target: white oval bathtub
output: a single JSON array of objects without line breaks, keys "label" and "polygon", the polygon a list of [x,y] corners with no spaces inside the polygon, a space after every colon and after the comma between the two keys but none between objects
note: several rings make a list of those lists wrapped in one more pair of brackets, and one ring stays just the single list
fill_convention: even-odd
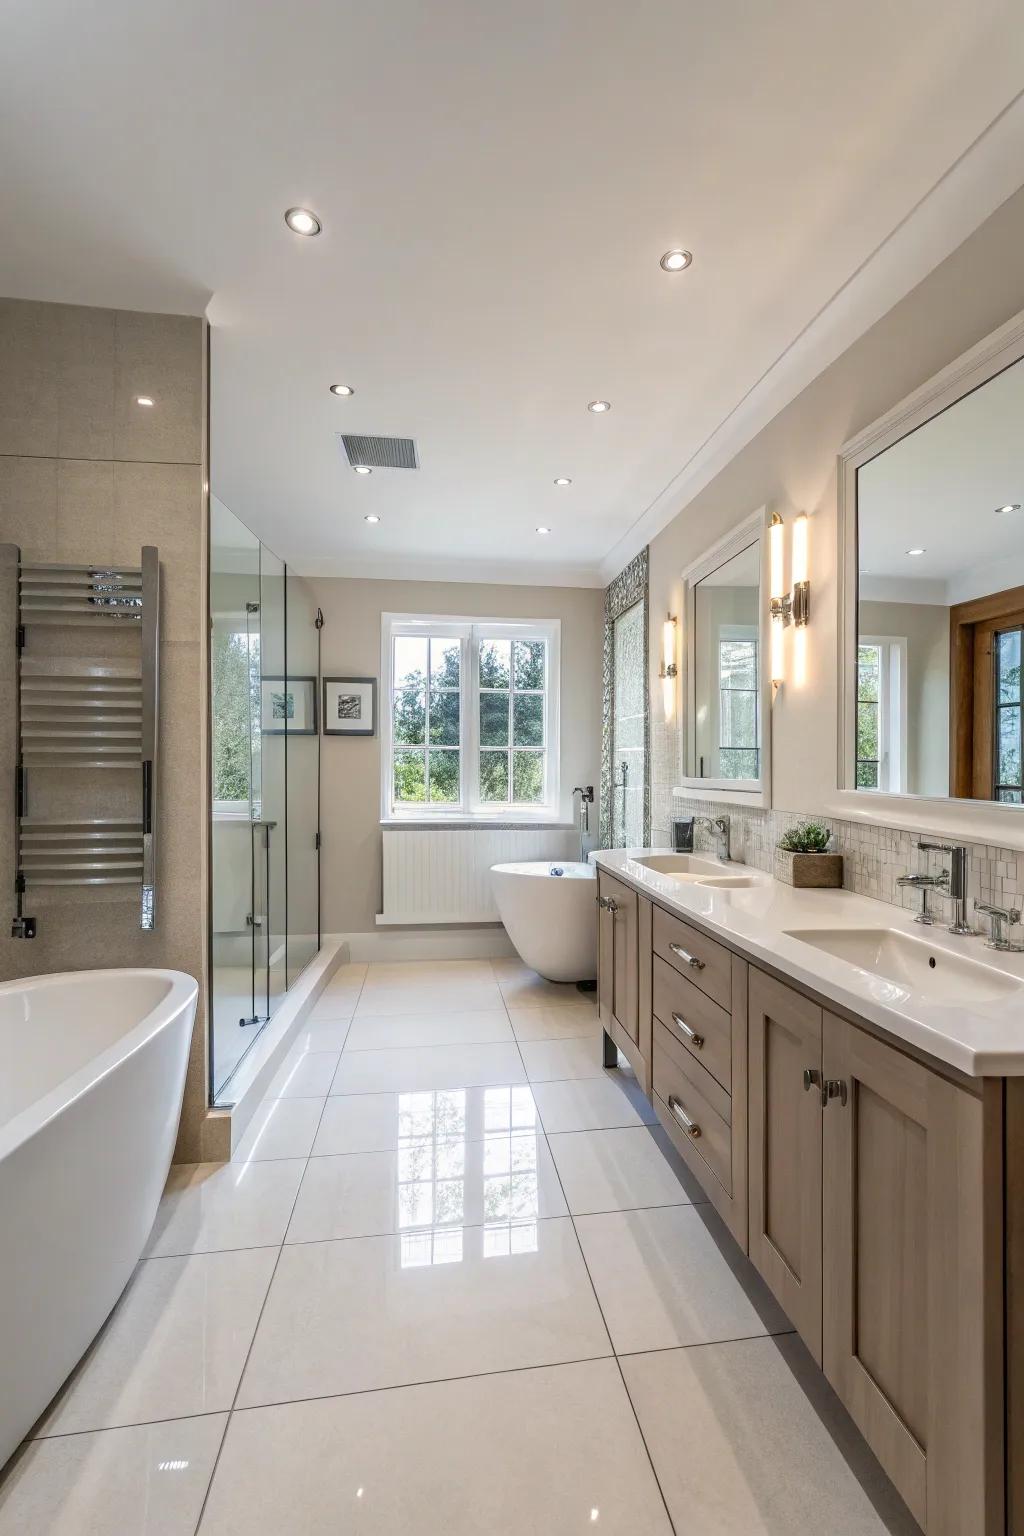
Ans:
[{"label": "white oval bathtub", "polygon": [[516,950],[525,963],[549,980],[567,982],[595,979],[597,967],[596,870],[590,863],[553,861],[498,864],[491,869],[496,904],[503,923]]},{"label": "white oval bathtub", "polygon": [[86,1350],[115,1304],[145,1246],[168,1172],[176,1138],[197,997],[196,980],[175,971],[128,969],[47,975],[0,985],[0,1361],[0,1467],[5,1463]]}]

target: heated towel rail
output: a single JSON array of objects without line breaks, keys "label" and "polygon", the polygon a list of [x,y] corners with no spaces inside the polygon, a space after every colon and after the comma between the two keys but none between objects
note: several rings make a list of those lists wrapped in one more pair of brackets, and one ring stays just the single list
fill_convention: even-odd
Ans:
[{"label": "heated towel rail", "polygon": [[[159,556],[156,546],[143,547],[140,566],[48,564],[22,561],[16,545],[0,546],[0,601],[5,614],[16,615],[15,766],[15,856],[13,937],[35,937],[37,922],[24,908],[29,890],[40,887],[139,886],[139,927],[153,930],[156,919],[156,858],[155,823],[158,751]],[[134,633],[130,645],[99,642],[99,629]],[[80,648],[67,633],[88,630],[91,643]],[[101,655],[57,654],[70,649],[100,651]],[[129,816],[108,813],[131,808]]]}]

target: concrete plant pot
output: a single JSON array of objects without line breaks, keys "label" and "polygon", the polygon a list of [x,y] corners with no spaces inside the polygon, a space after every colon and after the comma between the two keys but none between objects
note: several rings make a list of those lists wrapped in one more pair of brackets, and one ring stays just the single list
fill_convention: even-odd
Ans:
[{"label": "concrete plant pot", "polygon": [[841,888],[843,876],[843,856],[836,853],[795,852],[776,848],[775,857],[775,875],[777,879],[796,888]]}]

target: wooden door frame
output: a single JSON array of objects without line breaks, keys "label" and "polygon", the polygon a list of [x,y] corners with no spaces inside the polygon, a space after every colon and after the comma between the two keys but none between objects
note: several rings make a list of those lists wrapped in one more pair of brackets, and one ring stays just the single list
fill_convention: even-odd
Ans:
[{"label": "wooden door frame", "polygon": [[949,768],[951,797],[990,800],[992,795],[992,727],[993,691],[991,662],[986,663],[976,641],[979,634],[991,633],[998,623],[1009,627],[1024,623],[1024,585],[951,606],[950,619]]}]

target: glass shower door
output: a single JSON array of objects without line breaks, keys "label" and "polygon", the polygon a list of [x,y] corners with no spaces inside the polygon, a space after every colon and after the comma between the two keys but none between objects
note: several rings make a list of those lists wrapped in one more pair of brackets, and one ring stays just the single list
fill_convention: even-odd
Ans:
[{"label": "glass shower door", "polygon": [[612,847],[640,847],[644,840],[644,811],[647,770],[645,737],[646,657],[644,626],[644,604],[642,599],[616,618],[613,625],[613,687],[612,692],[611,815]]}]

